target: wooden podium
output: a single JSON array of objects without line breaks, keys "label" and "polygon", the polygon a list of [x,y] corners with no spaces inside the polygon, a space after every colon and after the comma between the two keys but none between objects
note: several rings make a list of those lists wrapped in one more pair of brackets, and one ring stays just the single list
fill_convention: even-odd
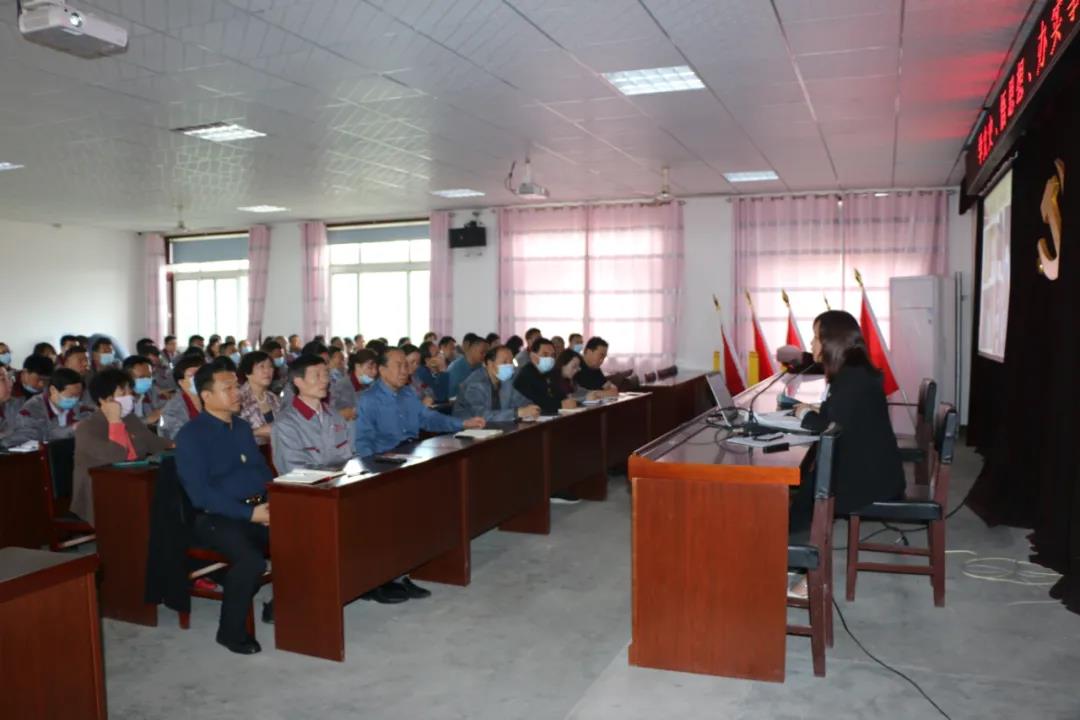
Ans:
[{"label": "wooden podium", "polygon": [[[706,412],[636,451],[628,462],[632,488],[632,642],[629,649],[630,665],[777,682],[784,679],[789,488],[799,484],[799,466],[809,446],[769,454],[723,441],[727,433],[711,423]],[[773,409],[776,392],[762,396],[755,407]],[[755,391],[753,387],[735,400],[742,406]],[[813,398],[814,383],[798,395]]]}]

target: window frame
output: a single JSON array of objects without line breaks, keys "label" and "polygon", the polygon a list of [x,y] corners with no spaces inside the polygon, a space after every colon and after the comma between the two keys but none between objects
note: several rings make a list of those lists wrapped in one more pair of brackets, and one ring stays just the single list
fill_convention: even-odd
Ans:
[{"label": "window frame", "polygon": [[[244,314],[237,316],[238,331],[236,335],[238,339],[246,336],[249,318],[246,317],[250,295],[250,262],[249,258],[193,263],[173,263],[174,244],[187,242],[220,239],[248,238],[248,232],[229,232],[221,234],[166,237],[167,262],[165,268],[168,291],[168,332],[176,336],[178,327],[177,314],[177,297],[179,293],[179,283],[188,281],[214,280],[214,317],[218,314],[218,297],[217,280],[232,279],[237,280],[237,309]],[[243,263],[243,267],[232,269],[207,269],[189,270],[177,269],[189,265],[207,266],[218,262]],[[200,328],[195,331],[201,334],[218,333],[218,328]],[[247,288],[247,293],[241,292],[241,288]]]}]

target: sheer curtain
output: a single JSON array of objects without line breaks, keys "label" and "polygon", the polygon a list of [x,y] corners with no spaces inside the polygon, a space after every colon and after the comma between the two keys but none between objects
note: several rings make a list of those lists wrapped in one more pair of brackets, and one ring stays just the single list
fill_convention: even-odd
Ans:
[{"label": "sheer curtain", "polygon": [[247,339],[256,346],[262,337],[262,332],[267,290],[267,281],[270,250],[270,228],[264,225],[257,225],[250,228],[248,236],[249,279],[248,284],[248,310]]},{"label": "sheer curtain", "polygon": [[634,367],[640,371],[647,371],[675,364],[683,269],[683,235],[682,204],[673,202],[668,204],[600,205],[590,208],[587,241],[588,272],[585,317],[586,336],[599,335],[609,342],[612,367]]},{"label": "sheer curtain", "polygon": [[167,254],[165,237],[157,233],[150,233],[143,236],[144,244],[144,273],[146,288],[146,335],[156,343],[162,343],[168,327],[168,309],[166,275]]},{"label": "sheer curtain", "polygon": [[429,304],[430,302],[429,324],[431,330],[441,336],[453,333],[453,252],[449,245],[448,233],[450,224],[450,213],[446,211],[433,211],[429,219],[429,234],[431,245]]},{"label": "sheer curtain", "polygon": [[853,272],[858,268],[885,338],[889,337],[889,278],[894,277],[945,273],[947,265],[948,191],[891,192],[880,198],[869,192],[827,196],[739,198],[734,201],[736,345],[743,358],[752,347],[750,312],[742,293],[749,292],[764,333],[772,349],[784,343],[788,316],[780,292],[786,288],[795,318],[805,339],[811,338],[813,318],[826,309],[826,299],[833,309],[843,309],[858,315],[861,297]]},{"label": "sheer curtain", "polygon": [[535,325],[547,335],[600,335],[610,343],[611,366],[647,369],[673,363],[676,351],[683,255],[682,205],[674,203],[666,205],[608,205],[580,207],[502,209],[499,214],[500,262],[499,331],[505,337]]},{"label": "sheer curtain", "polygon": [[326,227],[324,222],[307,222],[302,225],[301,234],[303,255],[302,276],[303,307],[302,320],[303,325],[301,333],[304,341],[309,341],[317,335],[327,335],[329,330],[330,266]]}]

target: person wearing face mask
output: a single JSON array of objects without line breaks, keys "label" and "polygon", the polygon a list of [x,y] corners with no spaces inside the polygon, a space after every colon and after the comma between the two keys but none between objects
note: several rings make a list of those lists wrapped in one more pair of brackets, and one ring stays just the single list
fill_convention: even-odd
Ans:
[{"label": "person wearing face mask", "polygon": [[104,337],[100,337],[93,342],[91,349],[91,354],[90,373],[95,374],[105,369],[115,367],[116,359],[113,345],[111,341]]},{"label": "person wearing face mask", "polygon": [[[155,386],[153,377],[152,362],[149,358],[136,355],[124,359],[122,368],[132,376],[132,394],[134,398],[134,415],[143,420],[146,425],[155,425],[160,419],[167,400]],[[91,389],[91,400],[96,403],[92,395]]]},{"label": "person wearing face mask", "polygon": [[6,343],[0,342],[0,372],[12,373],[12,354],[9,347]]},{"label": "person wearing face mask", "polygon": [[373,350],[362,349],[349,357],[346,376],[331,387],[332,408],[347,420],[356,420],[356,405],[358,396],[373,384],[378,376],[376,361],[377,355]]},{"label": "person wearing face mask", "polygon": [[121,462],[139,460],[173,447],[171,442],[152,433],[146,424],[135,413],[137,398],[133,393],[136,381],[127,371],[111,368],[96,374],[90,383],[90,395],[99,408],[79,423],[75,433],[73,484],[71,511],[89,523],[94,523],[94,512],[90,468]]},{"label": "person wearing face mask", "polygon": [[579,354],[583,353],[585,349],[584,339],[582,335],[578,333],[571,333],[568,338],[569,349],[573,350]]},{"label": "person wearing face mask", "polygon": [[284,388],[287,382],[287,365],[284,347],[278,340],[271,340],[263,343],[260,350],[268,355],[274,368],[274,375],[271,385],[271,391],[276,394],[280,394]]},{"label": "person wearing face mask", "polygon": [[530,347],[530,361],[518,370],[513,386],[531,402],[539,407],[544,415],[556,415],[560,408],[577,408],[577,402],[571,397],[560,397],[556,394],[552,380],[551,372],[555,365],[554,347],[549,339],[541,337],[535,339]]},{"label": "person wearing face mask", "polygon": [[244,356],[240,363],[239,374],[245,379],[240,388],[240,417],[250,424],[257,438],[267,438],[271,436],[272,427],[281,406],[281,398],[270,390],[275,370],[272,359],[263,351],[254,351]]},{"label": "person wearing face mask", "polygon": [[48,380],[54,369],[53,363],[47,358],[42,356],[30,355],[25,358],[17,380],[12,387],[12,396],[16,401],[20,409],[25,402],[41,394],[45,388]]},{"label": "person wearing face mask", "polygon": [[240,355],[244,356],[248,354],[252,351],[251,345],[247,339],[243,339],[239,341],[238,348]]},{"label": "person wearing face mask", "polygon": [[229,342],[225,341],[220,344],[218,351],[218,356],[227,357],[233,361],[234,365],[238,366],[242,358],[242,356],[235,342]]},{"label": "person wearing face mask", "polygon": [[49,378],[48,389],[24,403],[19,412],[15,429],[9,441],[10,445],[17,445],[30,440],[49,441],[64,439],[72,437],[80,420],[94,410],[82,405],[83,378],[68,368],[58,368]]},{"label": "person wearing face mask", "polygon": [[511,422],[520,418],[534,418],[540,414],[540,408],[532,403],[515,388],[512,381],[515,370],[512,351],[507,346],[495,346],[484,355],[484,364],[461,383],[453,409],[453,415],[458,418],[483,417],[486,422]]},{"label": "person wearing face mask", "polygon": [[186,353],[174,367],[173,376],[179,390],[163,407],[160,424],[159,434],[172,441],[182,427],[197,416],[201,410],[199,396],[195,388],[194,377],[198,370],[207,362],[200,351],[190,354]]}]

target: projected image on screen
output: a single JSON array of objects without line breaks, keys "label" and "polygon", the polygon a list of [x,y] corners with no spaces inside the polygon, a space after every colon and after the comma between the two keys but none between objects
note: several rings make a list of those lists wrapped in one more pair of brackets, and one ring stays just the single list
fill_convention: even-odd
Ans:
[{"label": "projected image on screen", "polygon": [[1012,184],[1012,174],[1010,170],[985,198],[982,243],[982,261],[980,291],[980,317],[978,341],[978,350],[981,355],[1000,362],[1004,360],[1008,315],[1010,284],[1010,243]]}]

